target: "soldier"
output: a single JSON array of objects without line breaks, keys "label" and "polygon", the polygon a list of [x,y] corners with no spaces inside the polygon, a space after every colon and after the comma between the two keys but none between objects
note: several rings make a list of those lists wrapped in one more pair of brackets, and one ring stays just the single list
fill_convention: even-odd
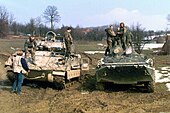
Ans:
[{"label": "soldier", "polygon": [[120,39],[122,48],[123,48],[124,52],[125,55],[127,51],[128,50],[132,49],[132,41],[133,35],[125,26],[123,22],[121,22],[119,27],[118,28],[117,35]]},{"label": "soldier", "polygon": [[66,56],[69,56],[71,53],[71,46],[73,43],[73,39],[70,32],[71,32],[71,27],[68,27],[64,34],[65,43],[66,47]]},{"label": "soldier", "polygon": [[12,86],[12,93],[13,93],[17,92],[15,93],[20,94],[22,85],[24,79],[24,75],[22,74],[29,72],[29,69],[27,64],[23,56],[23,52],[22,50],[18,50],[15,54],[12,54],[14,55],[10,57],[6,63],[5,61],[5,66],[12,66],[13,71],[15,75],[14,82]]},{"label": "soldier", "polygon": [[26,55],[27,56],[28,51],[31,55],[33,65],[34,63],[35,57],[35,53],[36,47],[37,45],[34,37],[30,36],[28,40],[27,39],[24,45],[24,47]]},{"label": "soldier", "polygon": [[119,38],[121,42],[121,45],[124,51],[126,48],[126,42],[125,44],[126,40],[126,39],[125,35],[127,30],[123,22],[121,22],[120,25],[117,30],[117,35]]},{"label": "soldier", "polygon": [[127,47],[128,45],[132,46],[132,40],[134,37],[132,33],[133,32],[127,31],[126,36],[126,43]]},{"label": "soldier", "polygon": [[109,28],[105,29],[107,37],[107,47],[105,51],[105,55],[110,54],[110,49],[113,47],[111,46],[115,46],[116,40],[116,35],[113,29],[113,26],[111,25],[110,24]]}]

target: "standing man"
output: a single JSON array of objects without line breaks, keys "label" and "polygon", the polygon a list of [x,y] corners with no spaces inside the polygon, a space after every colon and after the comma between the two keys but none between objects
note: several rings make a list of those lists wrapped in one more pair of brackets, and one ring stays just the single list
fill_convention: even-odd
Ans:
[{"label": "standing man", "polygon": [[111,46],[115,46],[116,40],[115,36],[116,37],[115,31],[114,33],[113,26],[111,25],[110,24],[109,28],[105,29],[105,30],[107,37],[107,47],[105,51],[105,55],[111,54],[110,53],[110,49],[113,47]]},{"label": "standing man", "polygon": [[71,46],[73,43],[73,39],[71,35],[71,27],[68,27],[64,34],[65,43],[66,47],[66,56],[69,56],[71,53]]},{"label": "standing man", "polygon": [[120,39],[121,43],[121,45],[124,51],[126,48],[126,36],[125,35],[127,30],[123,22],[121,22],[120,25],[117,30],[117,35]]},{"label": "standing man", "polygon": [[22,50],[18,50],[13,56],[11,56],[5,64],[7,66],[12,66],[14,74],[15,74],[14,82],[12,86],[12,93],[16,93],[15,92],[18,94],[20,94],[22,85],[24,78],[24,74],[30,71],[29,70],[29,69],[27,64],[23,56],[24,56],[23,53],[23,51]]},{"label": "standing man", "polygon": [[33,65],[35,60],[35,55],[36,47],[37,45],[34,37],[32,36],[31,35],[27,41],[26,39],[26,43],[25,41],[24,47],[26,55],[27,55],[28,51],[31,55]]}]

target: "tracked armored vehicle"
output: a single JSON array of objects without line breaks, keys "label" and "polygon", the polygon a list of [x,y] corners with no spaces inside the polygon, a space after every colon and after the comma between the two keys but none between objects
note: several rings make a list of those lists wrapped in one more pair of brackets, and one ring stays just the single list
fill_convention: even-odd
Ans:
[{"label": "tracked armored vehicle", "polygon": [[155,69],[153,65],[153,61],[151,58],[147,58],[147,57],[141,54],[136,53],[132,48],[131,45],[126,51],[126,53],[125,54],[121,48],[121,47],[112,48],[112,54],[105,56],[98,61],[98,65],[96,71],[96,89],[100,90],[104,90],[106,85],[106,83],[121,84],[123,84],[135,86],[141,86],[140,88],[144,89],[144,91],[151,92],[153,92],[154,91]]},{"label": "tracked armored vehicle", "polygon": [[[88,62],[84,62],[83,63],[84,59],[82,59],[80,54],[76,54],[75,52],[72,52],[69,57],[67,56],[66,55],[66,48],[64,38],[60,35],[56,35],[54,32],[50,31],[46,34],[46,37],[41,40],[38,40],[37,43],[37,49],[35,52],[35,61],[32,61],[31,55],[26,55],[26,61],[27,61],[30,71],[27,76],[26,74],[25,77],[26,79],[38,81],[48,81],[54,83],[57,87],[62,88],[68,87],[67,86],[67,85],[76,79],[80,78],[83,72],[84,71],[88,71],[89,67],[88,66]],[[12,78],[11,75],[11,71],[8,71],[8,77]]]}]

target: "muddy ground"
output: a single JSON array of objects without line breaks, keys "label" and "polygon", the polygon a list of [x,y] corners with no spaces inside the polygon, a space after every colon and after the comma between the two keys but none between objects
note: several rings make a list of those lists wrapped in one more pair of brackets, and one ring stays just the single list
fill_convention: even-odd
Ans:
[{"label": "muddy ground", "polygon": [[[143,113],[147,112],[156,113],[166,113],[170,112],[170,93],[167,89],[164,83],[156,83],[155,92],[153,93],[144,93],[137,89],[133,88],[128,89],[124,88],[126,86],[116,86],[116,91],[113,87],[104,91],[99,91],[95,90],[94,81],[95,83],[94,74],[94,65],[90,66],[93,70],[91,70],[89,75],[81,82],[77,82],[72,86],[66,89],[62,90],[58,90],[54,88],[52,84],[44,83],[38,83],[26,81],[22,88],[22,94],[18,95],[16,94],[10,93],[11,88],[11,84],[6,77],[6,70],[4,67],[4,63],[7,58],[6,54],[0,54],[0,81],[1,79],[0,88],[0,113]],[[160,60],[159,61],[161,64]]]}]

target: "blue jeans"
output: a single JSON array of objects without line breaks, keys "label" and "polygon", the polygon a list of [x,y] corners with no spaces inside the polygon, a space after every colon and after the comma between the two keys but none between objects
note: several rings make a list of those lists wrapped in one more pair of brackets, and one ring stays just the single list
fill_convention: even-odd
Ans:
[{"label": "blue jeans", "polygon": [[21,73],[16,73],[13,85],[12,86],[12,91],[17,91],[17,93],[20,93],[21,91],[22,84],[24,79],[24,75]]}]

